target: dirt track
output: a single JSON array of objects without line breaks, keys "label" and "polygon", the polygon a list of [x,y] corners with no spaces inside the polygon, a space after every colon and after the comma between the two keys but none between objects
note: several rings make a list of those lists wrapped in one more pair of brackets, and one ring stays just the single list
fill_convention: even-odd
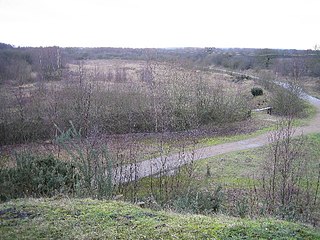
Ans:
[{"label": "dirt track", "polygon": [[[197,149],[193,152],[186,152],[184,155],[176,154],[171,155],[165,158],[161,158],[161,157],[143,161],[136,164],[136,166],[130,165],[122,167],[122,174],[113,174],[118,177],[113,181],[120,182],[125,182],[130,181],[159,173],[162,170],[173,170],[180,166],[181,166],[192,160],[199,160],[230,152],[254,148],[259,147],[265,145],[269,143],[268,137],[271,133],[266,133],[253,138],[248,139],[240,141],[211,146]],[[314,133],[320,132],[320,100],[316,98],[306,95],[305,98],[312,104],[316,107],[317,111],[316,115],[310,122],[308,126],[299,127],[295,132],[294,136],[295,135]],[[128,178],[123,177],[120,180],[120,176],[131,176]],[[119,172],[119,169],[115,170]]]}]

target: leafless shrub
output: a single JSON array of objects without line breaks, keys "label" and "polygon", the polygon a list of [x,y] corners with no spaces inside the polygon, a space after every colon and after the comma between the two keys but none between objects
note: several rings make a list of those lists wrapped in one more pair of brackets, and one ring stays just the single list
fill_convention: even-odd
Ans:
[{"label": "leafless shrub", "polygon": [[270,136],[270,156],[264,164],[262,189],[263,191],[263,202],[265,203],[267,212],[270,214],[278,215],[284,218],[298,219],[306,221],[310,221],[311,217],[315,212],[317,202],[312,200],[317,198],[318,193],[315,190],[316,181],[315,180],[315,173],[310,161],[309,160],[310,156],[306,150],[306,142],[304,137],[293,138],[295,131],[292,118],[288,118],[279,122],[275,131]]},{"label": "leafless shrub", "polygon": [[[55,136],[55,129],[54,124],[67,131],[70,119],[78,130],[80,128],[84,137],[91,131],[96,128],[105,133],[159,132],[178,131],[183,131],[197,128],[202,125],[213,124],[220,124],[242,120],[247,117],[248,107],[245,100],[240,91],[227,89],[220,85],[214,86],[201,77],[201,73],[191,69],[185,69],[175,65],[165,67],[156,62],[146,62],[144,68],[143,81],[137,82],[129,81],[130,76],[127,72],[127,68],[118,66],[115,71],[114,82],[99,81],[102,76],[97,66],[89,68],[84,61],[79,61],[70,69],[64,69],[66,79],[48,84],[41,81],[30,90],[22,89],[16,92],[15,98],[11,102],[15,111],[11,111],[9,117],[7,114],[7,122],[1,123],[16,129],[22,117],[29,128],[23,128],[31,141],[44,137],[51,138]],[[8,135],[0,137],[4,143],[23,142],[28,138],[21,138],[16,134],[19,130],[14,130],[9,138]],[[33,127],[35,122],[40,134],[27,133]],[[26,101],[20,97],[28,94],[28,103],[24,103],[20,100]],[[57,60],[56,54],[50,61]]]}]

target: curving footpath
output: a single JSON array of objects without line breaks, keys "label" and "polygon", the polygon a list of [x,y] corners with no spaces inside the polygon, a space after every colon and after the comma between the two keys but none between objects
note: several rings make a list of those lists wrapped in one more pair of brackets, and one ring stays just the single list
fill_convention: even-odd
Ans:
[{"label": "curving footpath", "polygon": [[[207,158],[230,152],[249,149],[259,147],[270,143],[269,140],[270,132],[249,139],[228,143],[196,149],[193,151],[187,152],[182,155],[180,154],[174,154],[169,156],[156,158],[136,163],[136,165],[127,165],[114,169],[114,182],[128,182],[160,173],[160,171],[167,172],[175,169],[189,162]],[[317,111],[316,115],[310,122],[308,126],[298,127],[293,135],[296,136],[303,134],[316,133],[320,133],[320,100],[311,96],[305,94],[304,98],[316,107]]]}]

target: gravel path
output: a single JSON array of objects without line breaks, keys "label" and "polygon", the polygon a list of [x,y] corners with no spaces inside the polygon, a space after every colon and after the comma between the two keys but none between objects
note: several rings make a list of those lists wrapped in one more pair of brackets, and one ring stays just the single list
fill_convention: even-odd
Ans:
[{"label": "gravel path", "polygon": [[[114,176],[116,176],[114,180],[116,182],[126,182],[152,175],[154,175],[165,170],[173,170],[193,160],[195,161],[211,157],[230,152],[249,149],[259,147],[269,143],[268,137],[271,133],[266,133],[255,137],[244,140],[212,146],[200,148],[193,151],[184,153],[183,155],[179,154],[173,154],[169,156],[156,158],[139,162],[135,165],[135,164],[123,166],[120,170],[119,168],[115,169]],[[297,128],[294,134],[295,136],[303,134],[315,133],[320,132],[320,100],[305,94],[305,98],[317,108],[317,114],[310,122],[308,126],[304,126]]]}]

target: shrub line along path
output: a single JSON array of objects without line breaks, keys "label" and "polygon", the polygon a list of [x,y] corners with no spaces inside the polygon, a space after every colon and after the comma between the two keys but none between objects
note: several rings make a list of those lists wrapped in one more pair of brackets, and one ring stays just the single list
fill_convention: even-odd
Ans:
[{"label": "shrub line along path", "polygon": [[[159,174],[161,171],[165,173],[169,171],[173,171],[179,167],[193,161],[195,161],[231,152],[243,150],[260,147],[269,143],[270,143],[269,137],[271,133],[269,132],[255,137],[244,140],[200,148],[196,149],[192,151],[188,151],[182,154],[180,153],[174,154],[167,156],[163,156],[139,162],[134,165],[132,164],[126,165],[121,167],[121,174],[118,174],[120,171],[119,167],[114,170],[115,182],[128,182],[149,176]],[[311,120],[307,126],[298,127],[295,131],[293,135],[298,136],[302,134],[319,133],[320,131],[320,100],[305,93],[304,98],[310,102],[316,109],[316,116]]]}]

